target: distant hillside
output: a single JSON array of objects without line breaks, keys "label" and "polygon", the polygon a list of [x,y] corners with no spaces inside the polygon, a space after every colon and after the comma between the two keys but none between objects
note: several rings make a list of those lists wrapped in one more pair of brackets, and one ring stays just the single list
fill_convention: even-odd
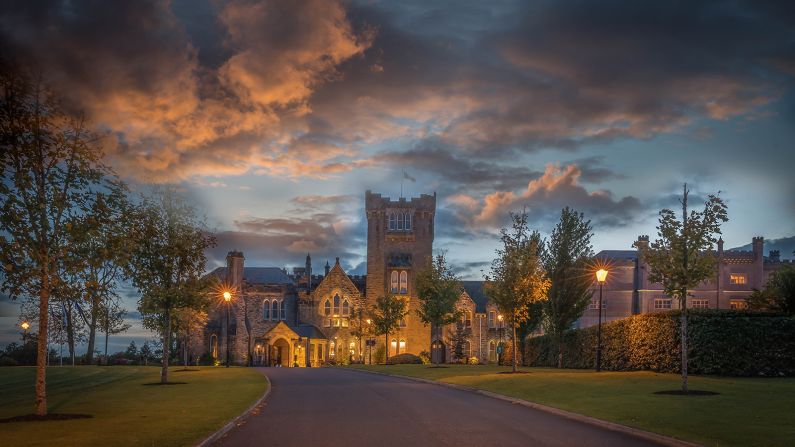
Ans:
[{"label": "distant hillside", "polygon": [[[770,250],[779,250],[782,259],[794,259],[793,251],[795,251],[795,236],[782,238],[766,240],[764,242],[764,254],[767,256]],[[749,244],[742,246],[729,249],[730,250],[745,250],[749,251],[752,250],[752,246],[749,242]]]}]

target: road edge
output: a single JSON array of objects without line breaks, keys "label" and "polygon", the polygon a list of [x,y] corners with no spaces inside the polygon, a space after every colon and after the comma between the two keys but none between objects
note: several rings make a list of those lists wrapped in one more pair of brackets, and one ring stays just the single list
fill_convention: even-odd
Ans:
[{"label": "road edge", "polygon": [[496,399],[531,408],[610,430],[632,435],[644,439],[656,442],[669,447],[702,447],[702,444],[695,443],[664,435],[596,418],[517,398],[496,393],[471,387],[428,379],[354,368],[339,368],[347,370],[399,378],[418,382],[437,385],[482,395]]},{"label": "road edge", "polygon": [[270,379],[264,372],[261,372],[267,382],[267,386],[265,391],[262,396],[241,414],[236,417],[212,434],[200,442],[195,445],[195,447],[208,447],[210,446],[251,416],[253,412],[264,404],[270,394],[272,387]]}]

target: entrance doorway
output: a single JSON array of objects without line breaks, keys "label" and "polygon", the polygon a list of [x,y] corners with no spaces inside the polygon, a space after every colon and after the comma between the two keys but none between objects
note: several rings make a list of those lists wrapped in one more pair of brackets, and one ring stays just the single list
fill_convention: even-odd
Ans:
[{"label": "entrance doorway", "polygon": [[290,346],[289,342],[282,338],[278,338],[271,346],[271,350],[270,361],[272,366],[280,365],[283,367],[289,367],[291,359]]},{"label": "entrance doorway", "polygon": [[446,346],[441,340],[437,340],[432,343],[431,360],[434,363],[446,363]]}]

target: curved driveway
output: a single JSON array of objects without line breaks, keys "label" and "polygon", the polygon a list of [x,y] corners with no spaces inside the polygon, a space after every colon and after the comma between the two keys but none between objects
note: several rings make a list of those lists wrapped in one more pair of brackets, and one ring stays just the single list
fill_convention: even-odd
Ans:
[{"label": "curved driveway", "polygon": [[641,446],[658,445],[646,440],[474,393],[392,377],[335,368],[261,368],[271,381],[272,391],[263,409],[216,443],[221,446],[373,446],[382,447],[457,446]]}]

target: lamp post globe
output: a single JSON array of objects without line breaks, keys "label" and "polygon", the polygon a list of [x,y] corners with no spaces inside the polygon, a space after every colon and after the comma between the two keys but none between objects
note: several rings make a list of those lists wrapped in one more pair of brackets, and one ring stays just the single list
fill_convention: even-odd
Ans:
[{"label": "lamp post globe", "polygon": [[597,342],[596,365],[596,371],[601,372],[601,353],[602,349],[601,336],[602,314],[602,307],[603,285],[606,280],[608,273],[607,269],[601,268],[595,273],[599,288],[598,315]]}]

